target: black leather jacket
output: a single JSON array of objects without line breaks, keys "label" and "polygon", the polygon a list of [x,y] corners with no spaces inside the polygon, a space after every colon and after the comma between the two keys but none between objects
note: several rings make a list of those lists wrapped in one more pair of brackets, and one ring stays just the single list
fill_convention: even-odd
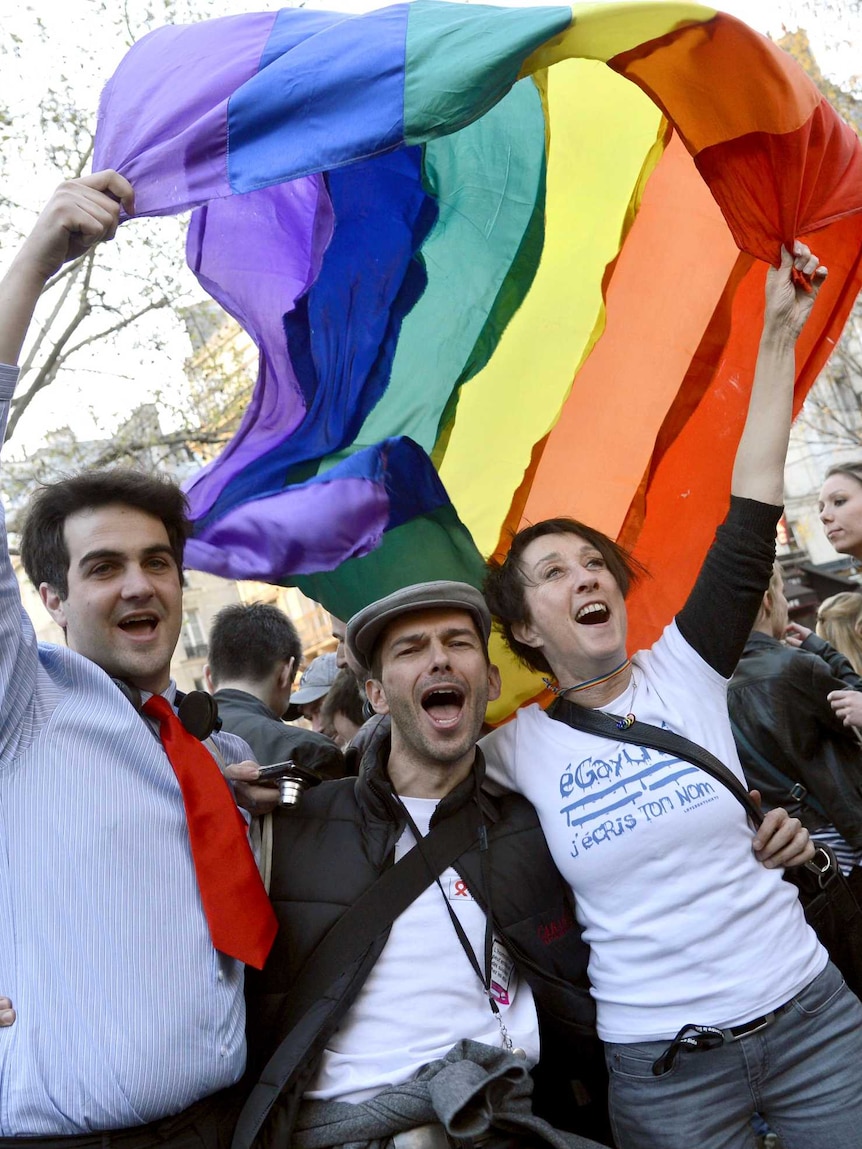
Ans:
[{"label": "black leather jacket", "polygon": [[[390,745],[387,737],[368,747],[359,778],[327,782],[308,792],[297,810],[279,811],[274,818],[271,898],[281,927],[263,973],[247,972],[250,1085],[286,1034],[278,1030],[279,1009],[300,969],[331,926],[394,861],[394,849],[405,823],[403,810],[394,797],[385,768]],[[533,989],[542,1022],[575,1039],[594,1032],[595,1012],[586,973],[589,952],[574,917],[571,893],[554,866],[532,805],[516,794],[493,795],[483,788],[481,800],[489,847],[494,925],[520,973]],[[330,992],[315,1004],[289,1035],[291,1072],[280,1101],[271,1114],[259,1144],[287,1146],[302,1094],[315,1072],[323,1049],[361,990],[388,937],[388,930],[355,962],[346,968]],[[478,849],[475,845],[454,863],[479,905],[486,906]],[[440,802],[431,825],[477,798],[472,775]],[[248,1147],[247,1124],[241,1117],[233,1148]],[[485,765],[478,749],[475,768],[482,779]]]},{"label": "black leather jacket", "polygon": [[778,784],[746,750],[744,740],[737,738],[740,758],[749,784],[761,791],[765,807],[786,806],[812,832],[831,822],[851,846],[862,849],[862,748],[853,733],[835,715],[826,697],[831,690],[851,688],[862,689],[862,682],[846,659],[821,639],[813,635],[806,639],[802,650],[788,647],[768,635],[753,631],[729,686],[728,703],[732,723],[765,759],[794,782],[801,783],[823,808],[825,815],[804,802],[796,809],[787,788]]}]

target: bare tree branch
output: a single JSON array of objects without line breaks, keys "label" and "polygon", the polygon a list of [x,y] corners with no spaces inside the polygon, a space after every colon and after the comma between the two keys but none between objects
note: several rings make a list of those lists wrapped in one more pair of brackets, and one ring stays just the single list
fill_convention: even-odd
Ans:
[{"label": "bare tree branch", "polygon": [[64,361],[84,347],[94,342],[105,339],[118,332],[134,324],[145,315],[155,310],[170,306],[171,302],[168,298],[163,297],[151,302],[125,318],[119,320],[114,324],[104,329],[93,333],[72,346],[65,352]]},{"label": "bare tree branch", "polygon": [[86,346],[105,339],[135,323],[147,313],[170,305],[170,301],[164,297],[150,303],[106,328],[95,332],[68,347],[66,345],[84,320],[93,310],[92,303],[82,294],[78,308],[72,320],[57,339],[52,349],[25,392],[12,401],[6,441],[12,438],[19,421],[34,397],[55,379],[58,371],[64,366],[70,357]]},{"label": "bare tree branch", "polygon": [[6,435],[6,441],[12,438],[22,415],[34,397],[54,380],[61,363],[61,356],[65,345],[89,313],[90,305],[86,298],[82,298],[75,314],[55,343],[42,366],[36,373],[32,382],[24,393],[13,400],[10,406],[10,415]]},{"label": "bare tree branch", "polygon": [[[74,273],[69,276],[56,300],[54,307],[45,320],[38,323],[38,334],[21,367],[21,377],[26,376],[36,361],[45,341],[52,333],[59,315],[62,311],[80,273],[85,259],[91,260],[95,254],[91,251],[74,263]],[[61,281],[60,275],[54,277],[50,284],[43,291],[43,297],[52,285]]]},{"label": "bare tree branch", "polygon": [[183,448],[193,457],[196,453],[194,448],[215,447],[222,447],[231,439],[228,433],[212,433],[186,427],[176,432],[165,434],[155,439],[142,438],[119,441],[96,455],[91,465],[97,468],[107,467],[121,459],[127,458],[133,460],[146,452],[160,448],[165,449],[165,457]]},{"label": "bare tree branch", "polygon": [[75,179],[83,175],[91,160],[94,148],[94,138],[91,133],[89,138],[89,142],[86,148],[80,155],[74,171]]}]

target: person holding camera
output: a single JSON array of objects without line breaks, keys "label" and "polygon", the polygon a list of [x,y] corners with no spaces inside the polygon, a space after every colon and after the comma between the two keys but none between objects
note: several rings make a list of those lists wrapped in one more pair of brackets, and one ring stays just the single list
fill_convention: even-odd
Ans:
[{"label": "person holding camera", "polygon": [[344,756],[331,739],[322,734],[288,724],[282,719],[289,708],[296,669],[302,660],[302,646],[295,626],[288,616],[273,604],[256,602],[251,604],[232,604],[217,612],[210,631],[206,680],[213,693],[224,728],[244,739],[251,747],[258,762],[267,765],[290,760],[324,778],[337,778],[345,775]]}]

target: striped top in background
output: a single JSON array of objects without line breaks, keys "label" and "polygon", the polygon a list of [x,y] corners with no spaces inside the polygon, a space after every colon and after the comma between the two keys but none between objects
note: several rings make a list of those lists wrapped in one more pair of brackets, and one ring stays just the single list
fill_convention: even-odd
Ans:
[{"label": "striped top in background", "polygon": [[[260,377],[234,441],[188,487],[196,531],[187,553],[189,565],[223,575],[297,584],[342,618],[398,586],[431,578],[481,579],[483,556],[504,550],[518,524],[561,513],[587,520],[632,548],[654,575],[630,596],[632,649],[649,644],[683,601],[724,510],[759,339],[765,265],[796,238],[808,239],[831,273],[798,348],[798,404],[834,345],[862,281],[862,147],[790,56],[733,17],[692,4],[629,3],[517,9],[416,0],[359,16],[295,9],[161,28],[134,45],[104,92],[94,166],[117,168],[133,183],[141,215],[194,209],[186,254],[200,281],[246,328],[260,347]],[[507,685],[495,719],[538,692],[539,682],[495,651]]]}]

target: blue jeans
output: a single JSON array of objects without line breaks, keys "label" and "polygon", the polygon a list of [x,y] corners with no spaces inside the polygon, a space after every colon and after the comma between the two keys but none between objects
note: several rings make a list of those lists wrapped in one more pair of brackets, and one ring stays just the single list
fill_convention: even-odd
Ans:
[{"label": "blue jeans", "polygon": [[659,1077],[652,1074],[651,1065],[668,1047],[669,1041],[605,1045],[610,1077],[610,1109],[613,1130],[619,1149],[751,1149],[756,1143],[750,1119],[758,1111],[779,1136],[784,1149],[859,1149],[862,1144],[862,1004],[844,983],[840,972],[830,963],[794,1000],[791,1008],[765,1029],[712,1050],[681,1049],[671,1070]]}]

